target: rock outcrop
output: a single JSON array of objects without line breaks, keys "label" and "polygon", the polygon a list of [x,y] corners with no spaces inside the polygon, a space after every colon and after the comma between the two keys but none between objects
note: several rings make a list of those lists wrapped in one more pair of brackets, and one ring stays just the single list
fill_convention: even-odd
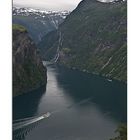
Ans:
[{"label": "rock outcrop", "polygon": [[35,46],[34,42],[31,40],[26,29],[23,26],[19,25],[13,25],[13,51],[12,53],[13,57],[12,61],[13,65],[13,96],[16,96],[21,94],[26,93],[39,87],[46,84],[47,77],[46,76],[46,69],[43,65],[39,56],[39,52]]}]

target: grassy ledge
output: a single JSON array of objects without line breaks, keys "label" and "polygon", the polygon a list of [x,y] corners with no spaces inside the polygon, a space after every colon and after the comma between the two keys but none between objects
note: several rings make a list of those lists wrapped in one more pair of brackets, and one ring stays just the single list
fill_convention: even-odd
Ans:
[{"label": "grassy ledge", "polygon": [[13,24],[12,27],[13,30],[18,30],[22,32],[26,32],[27,30],[24,26],[16,24]]}]

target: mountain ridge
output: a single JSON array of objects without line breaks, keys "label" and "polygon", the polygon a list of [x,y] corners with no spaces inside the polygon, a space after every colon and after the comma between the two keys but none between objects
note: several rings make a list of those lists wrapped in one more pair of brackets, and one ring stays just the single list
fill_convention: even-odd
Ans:
[{"label": "mountain ridge", "polygon": [[[127,81],[127,2],[125,1],[116,2],[104,3],[94,0],[83,0],[71,14],[67,16],[66,20],[59,26],[57,32],[51,33],[46,37],[46,42],[42,46],[44,45],[44,47],[40,48],[43,58],[49,60],[55,57],[54,51],[59,55],[58,63],[64,65],[68,67],[75,68],[80,70],[98,74],[111,78],[123,81]],[[61,32],[62,36],[61,37],[61,41],[59,53],[57,50],[60,38],[59,33]],[[52,37],[52,41],[47,39]],[[41,42],[40,45],[41,47]]]},{"label": "mountain ridge", "polygon": [[37,45],[38,43],[43,37],[43,36],[52,31],[57,29],[59,24],[61,24],[69,13],[71,12],[67,11],[52,11],[42,10],[30,8],[21,8],[13,7],[13,23],[15,24],[19,24],[25,26],[27,28],[31,38],[32,38]]}]

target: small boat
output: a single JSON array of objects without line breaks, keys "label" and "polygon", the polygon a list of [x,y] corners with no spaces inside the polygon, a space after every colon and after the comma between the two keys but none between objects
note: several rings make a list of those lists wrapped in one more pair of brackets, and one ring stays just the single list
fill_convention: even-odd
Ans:
[{"label": "small boat", "polygon": [[52,114],[48,112],[42,116],[46,118],[48,117]]},{"label": "small boat", "polygon": [[112,82],[112,80],[110,79],[106,79],[110,82]]}]

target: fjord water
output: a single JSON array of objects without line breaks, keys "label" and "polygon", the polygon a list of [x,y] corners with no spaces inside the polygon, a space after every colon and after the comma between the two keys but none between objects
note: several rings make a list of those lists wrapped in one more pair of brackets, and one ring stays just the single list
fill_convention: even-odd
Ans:
[{"label": "fjord water", "polygon": [[127,85],[123,83],[116,81],[110,81],[103,77],[98,76],[85,73],[74,70],[68,69],[60,66],[56,66],[52,65],[47,67],[47,74],[48,78],[46,87],[42,87],[30,93],[17,97],[13,99],[13,118],[14,120],[28,117],[37,116],[47,112],[51,113],[50,117],[46,119],[33,129],[24,139],[27,140],[108,140],[116,135],[114,132],[120,123],[125,123],[127,120],[126,116],[127,112]]}]

